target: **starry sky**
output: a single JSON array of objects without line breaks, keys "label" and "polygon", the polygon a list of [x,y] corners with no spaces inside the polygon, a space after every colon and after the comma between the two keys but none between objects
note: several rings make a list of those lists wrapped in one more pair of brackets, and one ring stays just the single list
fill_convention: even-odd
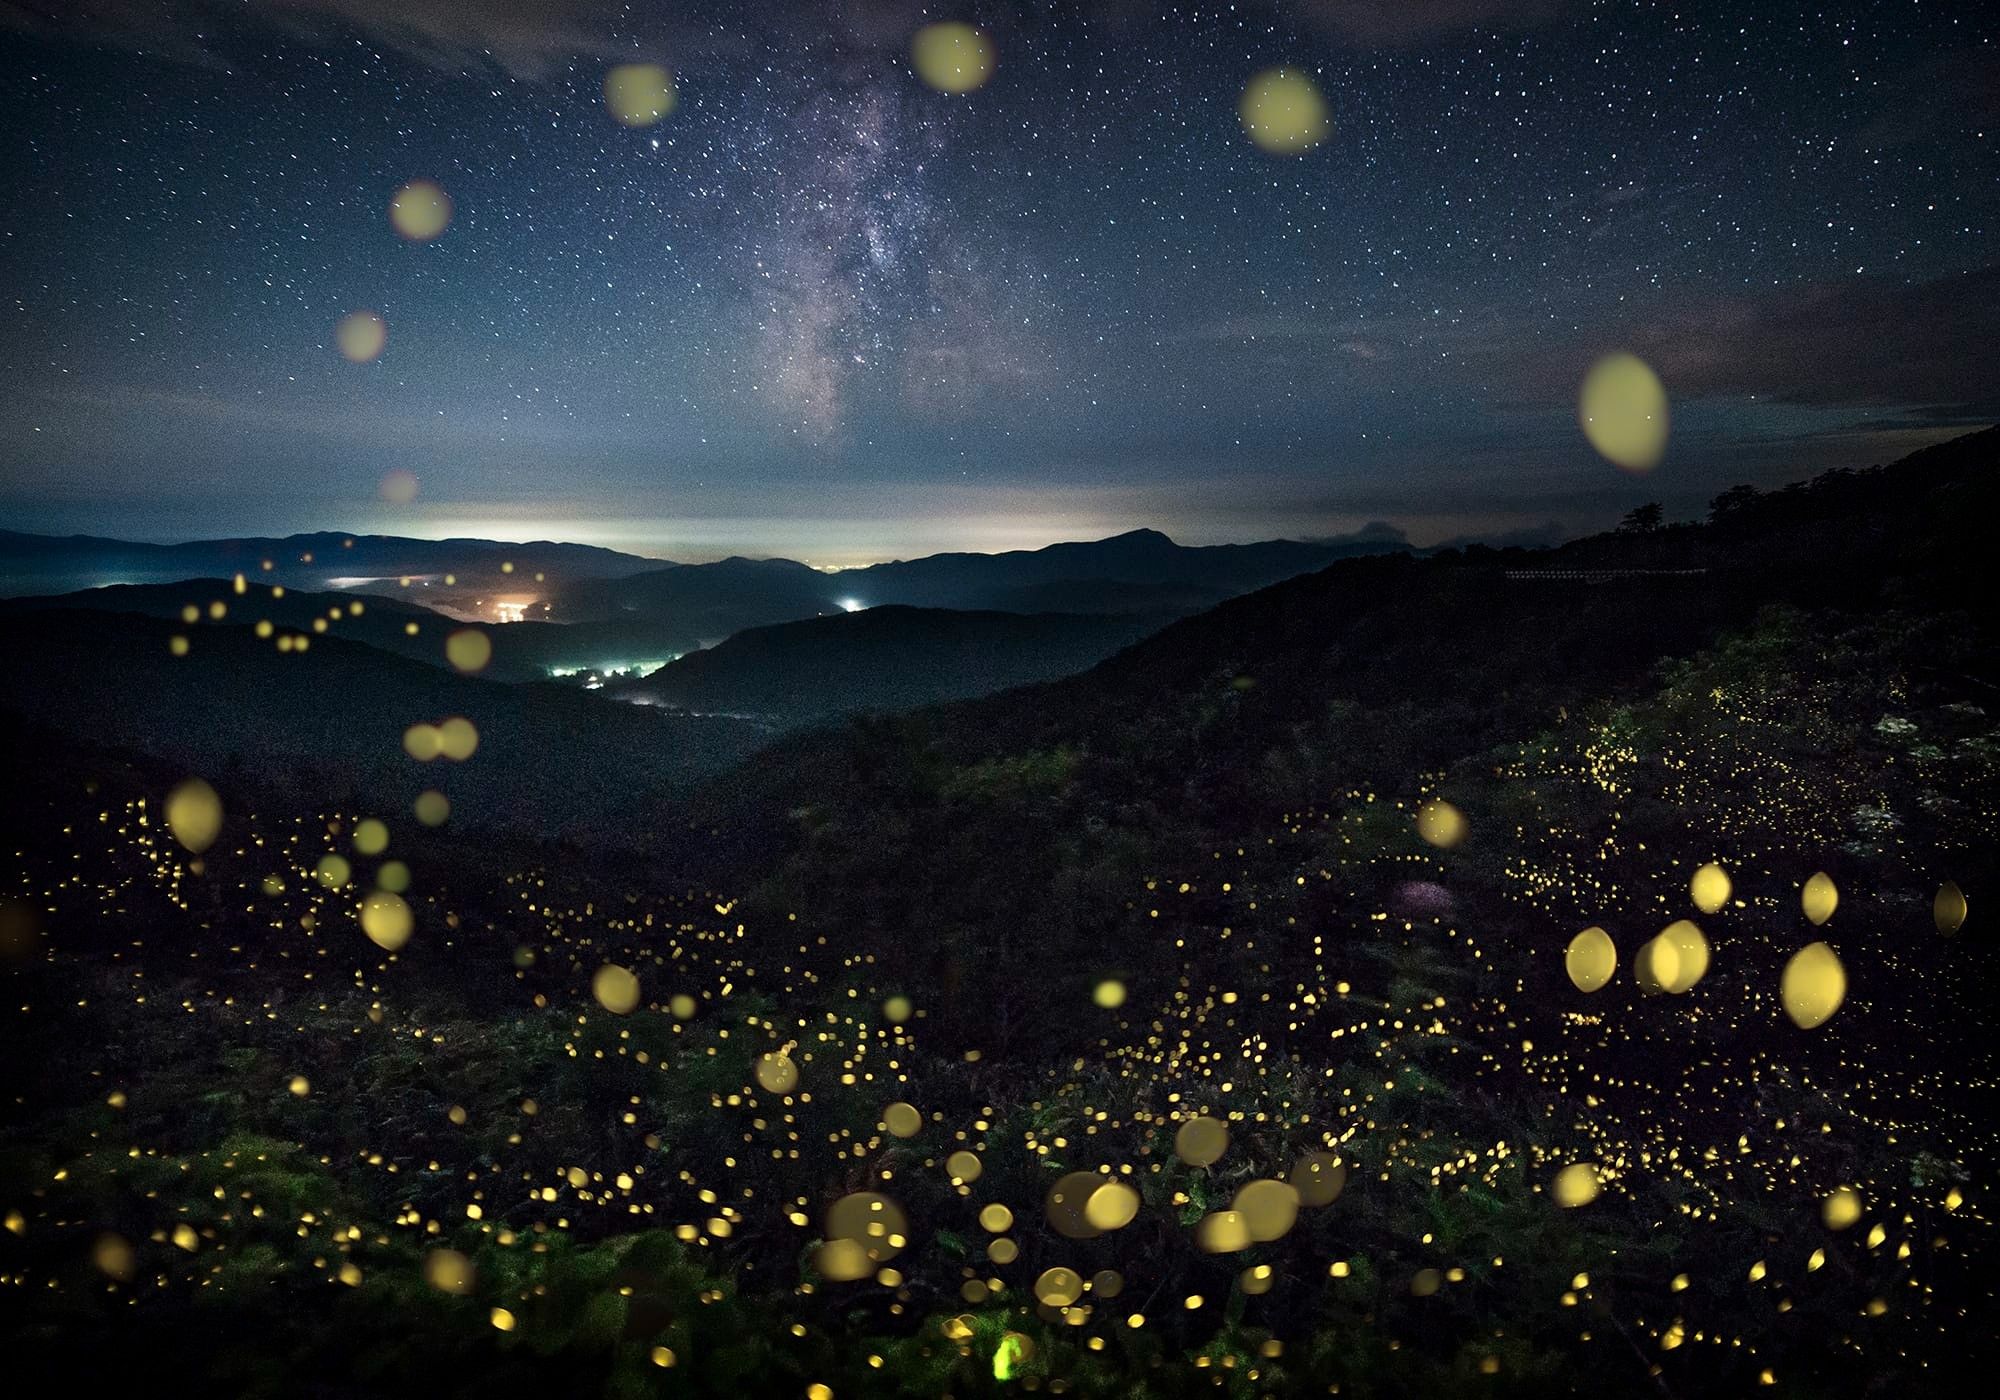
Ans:
[{"label": "starry sky", "polygon": [[[1721,487],[1880,461],[2000,417],[2000,12],[1983,3],[1620,3],[1610,0],[1246,0],[1231,4],[623,3],[585,0],[0,0],[0,114],[12,155],[0,170],[0,517],[10,527],[160,539],[318,528],[585,540],[688,561],[742,552],[847,564],[951,548],[1010,549],[1152,525],[1186,542],[1335,535],[1386,520],[1416,539],[1536,539],[1601,527],[1645,499],[1693,517]],[[1667,456],[1642,477],[1600,459],[1577,427],[1578,382],[1597,356],[1623,349],[1654,367],[1673,405]],[[1302,154],[1273,155],[1247,139],[1237,108],[1247,81],[1276,64],[1308,76],[1327,102],[1332,131]],[[977,23],[997,55],[991,79],[969,93],[936,92],[912,70],[911,37],[934,20]],[[665,65],[678,102],[652,126],[624,126],[606,110],[606,72],[629,62]],[[455,209],[441,237],[411,242],[390,228],[388,202],[406,180],[435,180]],[[364,308],[388,326],[382,355],[357,365],[336,350],[335,324]]]}]

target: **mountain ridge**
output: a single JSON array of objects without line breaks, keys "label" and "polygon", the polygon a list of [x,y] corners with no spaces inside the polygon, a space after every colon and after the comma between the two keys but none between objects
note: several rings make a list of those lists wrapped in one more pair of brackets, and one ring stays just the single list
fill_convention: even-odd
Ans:
[{"label": "mountain ridge", "polygon": [[622,700],[697,713],[751,714],[787,726],[819,722],[863,711],[890,712],[1007,689],[1080,671],[1171,619],[1058,613],[969,612],[888,604],[864,610],[743,630],[713,647],[691,653],[646,676],[607,686],[607,693]]}]

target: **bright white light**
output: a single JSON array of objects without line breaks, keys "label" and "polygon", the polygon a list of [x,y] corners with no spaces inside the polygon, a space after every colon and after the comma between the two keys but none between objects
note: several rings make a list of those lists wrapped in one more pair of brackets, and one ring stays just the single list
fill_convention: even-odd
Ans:
[{"label": "bright white light", "polygon": [[851,613],[861,611],[866,606],[861,601],[851,598],[844,598],[839,600],[839,605],[847,612]]}]

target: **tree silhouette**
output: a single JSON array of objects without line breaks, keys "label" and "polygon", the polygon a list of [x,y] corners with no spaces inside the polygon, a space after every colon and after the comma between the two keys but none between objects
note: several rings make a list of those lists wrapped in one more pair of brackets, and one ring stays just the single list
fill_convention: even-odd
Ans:
[{"label": "tree silhouette", "polygon": [[1738,484],[1727,489],[1713,499],[1710,504],[1711,519],[1718,522],[1734,517],[1755,504],[1762,494],[1755,487],[1745,484]]},{"label": "tree silhouette", "polygon": [[1634,508],[1622,520],[1618,530],[1623,533],[1633,533],[1657,530],[1663,526],[1663,508],[1658,502],[1650,502]]}]

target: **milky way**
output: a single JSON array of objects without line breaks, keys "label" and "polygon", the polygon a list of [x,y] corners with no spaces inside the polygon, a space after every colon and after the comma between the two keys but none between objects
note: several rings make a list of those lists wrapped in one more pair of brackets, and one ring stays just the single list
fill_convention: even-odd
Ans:
[{"label": "milky way", "polygon": [[[1992,358],[1996,22],[1982,5],[1689,6],[1680,14],[1583,4],[973,7],[999,58],[991,81],[969,93],[933,92],[910,71],[915,7],[718,6],[661,17],[652,6],[296,0],[256,11],[116,2],[77,16],[7,6],[0,108],[24,155],[4,173],[11,307],[0,332],[0,501],[27,526],[166,531],[328,523],[431,530],[477,518],[570,522],[580,534],[617,518],[872,521],[1002,519],[1024,532],[1151,523],[1210,538],[1333,531],[1387,516],[1422,536],[1598,524],[1647,497],[1693,513],[1721,486],[1887,456],[2000,411]],[[1657,366],[1674,401],[1674,442],[1649,480],[1612,471],[1576,430],[1576,386],[1596,355],[1630,349]],[[1236,108],[1249,80],[1282,63],[1324,93],[1331,132],[1299,155],[1272,155],[1247,140]],[[679,102],[654,125],[623,127],[604,110],[604,74],[619,60],[670,68]],[[415,177],[439,182],[455,213],[434,241],[399,240],[386,220],[393,192]],[[353,365],[334,352],[334,326],[357,309],[380,313],[389,333],[380,358]],[[422,482],[416,503],[390,511],[377,486],[394,469]]]}]

